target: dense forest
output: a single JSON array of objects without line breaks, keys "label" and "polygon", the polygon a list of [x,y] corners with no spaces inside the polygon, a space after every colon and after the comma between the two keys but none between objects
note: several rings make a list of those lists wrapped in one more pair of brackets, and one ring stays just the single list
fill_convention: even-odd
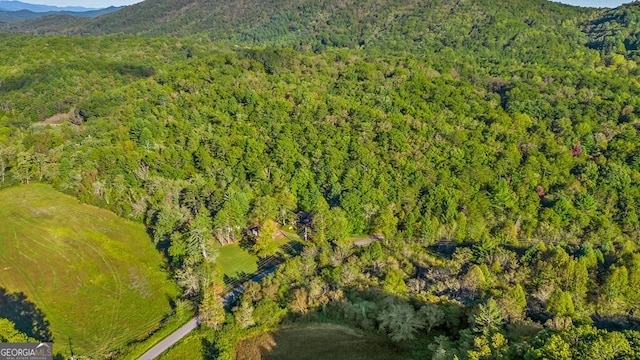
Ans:
[{"label": "dense forest", "polygon": [[[165,254],[185,298],[197,304],[206,329],[206,355],[231,360],[237,341],[299,321],[341,322],[371,333],[385,334],[407,358],[460,359],[640,359],[640,122],[638,48],[640,8],[636,3],[611,10],[580,9],[544,1],[310,1],[285,3],[148,1],[96,19],[70,23],[53,17],[22,24],[18,31],[101,36],[0,35],[0,186],[39,181],[125,217],[144,223],[157,247]],[[226,317],[221,300],[215,245],[246,241],[261,258],[270,255],[264,244],[278,226],[289,226],[307,239],[300,256],[290,259],[261,283],[248,282],[241,300]],[[352,236],[376,233],[379,240],[366,247],[353,247]]]}]

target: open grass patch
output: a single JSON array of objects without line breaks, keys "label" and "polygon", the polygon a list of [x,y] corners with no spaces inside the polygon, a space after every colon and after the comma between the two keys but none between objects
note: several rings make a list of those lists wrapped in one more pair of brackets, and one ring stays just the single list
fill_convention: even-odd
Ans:
[{"label": "open grass patch", "polygon": [[303,241],[300,236],[293,232],[292,229],[280,228],[282,229],[277,230],[274,236],[273,243],[279,248],[278,253],[285,255],[290,254],[292,250],[291,248],[294,243],[302,243]]},{"label": "open grass patch", "polygon": [[219,254],[217,261],[224,275],[230,278],[235,278],[245,274],[251,274],[257,271],[258,257],[240,246],[239,244],[236,243],[227,245],[218,248]]},{"label": "open grass patch", "polygon": [[201,333],[196,330],[184,338],[164,353],[157,359],[162,360],[183,360],[187,359],[192,360],[199,360],[204,359],[203,351],[202,338]]},{"label": "open grass patch", "polygon": [[186,301],[178,301],[174,314],[165,319],[161,327],[155,332],[147,338],[141,341],[130,344],[124,348],[119,350],[118,359],[127,360],[137,360],[145,353],[165,338],[177,330],[191,320],[195,315],[195,311],[192,304]]},{"label": "open grass patch", "polygon": [[257,273],[267,270],[271,268],[286,258],[297,253],[302,245],[302,241],[298,235],[278,229],[275,234],[269,245],[273,247],[272,254],[264,258],[260,258],[250,249],[252,245],[250,240],[243,240],[244,242],[230,244],[222,246],[217,246],[219,253],[217,260],[218,267],[223,277],[226,291],[241,284]]},{"label": "open grass patch", "polygon": [[171,312],[171,301],[178,295],[178,289],[168,278],[163,257],[154,247],[142,225],[122,219],[108,211],[80,203],[74,198],[58,192],[48,185],[32,184],[3,189],[0,194],[0,287],[11,293],[22,293],[42,311],[48,320],[55,346],[54,351],[66,355],[74,354],[101,357],[133,341],[144,338],[159,326],[164,316]]},{"label": "open grass patch", "polygon": [[272,334],[267,334],[241,341],[236,348],[236,360],[303,360],[330,359],[353,360],[377,360],[402,359],[410,356],[393,344],[385,337],[373,334],[369,334],[344,326],[332,324],[312,324],[303,326],[297,326],[284,328]]}]

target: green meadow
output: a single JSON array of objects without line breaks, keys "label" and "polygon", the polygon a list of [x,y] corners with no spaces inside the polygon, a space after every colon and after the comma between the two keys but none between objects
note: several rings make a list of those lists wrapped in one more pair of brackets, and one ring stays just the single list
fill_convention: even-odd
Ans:
[{"label": "green meadow", "polygon": [[0,287],[11,293],[23,293],[46,315],[54,341],[54,352],[102,357],[132,341],[143,339],[160,325],[162,318],[171,311],[170,301],[178,295],[178,290],[164,269],[165,264],[162,255],[156,250],[142,225],[125,220],[108,211],[80,203],[74,198],[58,192],[48,185],[30,184],[0,190]]},{"label": "green meadow", "polygon": [[258,257],[244,249],[239,244],[235,243],[227,245],[218,248],[219,256],[217,259],[218,264],[223,274],[231,278],[239,277],[244,274],[252,274],[258,270]]},{"label": "green meadow", "polygon": [[186,359],[193,360],[204,359],[203,352],[204,351],[202,342],[203,338],[201,333],[196,331],[190,334],[159,357],[158,360],[184,360]]}]

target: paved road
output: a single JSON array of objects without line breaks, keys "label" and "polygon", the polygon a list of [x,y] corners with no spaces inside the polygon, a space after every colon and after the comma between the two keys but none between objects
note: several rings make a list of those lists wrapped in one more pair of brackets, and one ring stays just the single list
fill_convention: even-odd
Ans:
[{"label": "paved road", "polygon": [[[244,287],[241,283],[239,285],[229,290],[223,297],[223,304],[227,310],[231,310],[231,306],[237,297],[244,292]],[[249,280],[251,280],[255,282],[259,282],[267,276],[272,273],[276,271],[280,264],[272,267],[252,276]]]},{"label": "paved road", "polygon": [[[178,342],[198,326],[197,318],[193,318],[193,319],[157,344],[138,359],[139,360],[152,360],[161,355],[165,351]],[[229,310],[235,298],[244,292],[244,288],[241,283],[235,287],[227,291],[223,296],[223,303],[226,309]],[[258,282],[270,274],[276,271],[280,264],[276,264],[252,276],[250,280]]]},{"label": "paved road", "polygon": [[358,239],[354,241],[354,246],[358,247],[362,247],[363,246],[368,245],[375,241],[380,241],[384,239],[384,237],[380,234],[375,234],[371,236],[366,238]]},{"label": "paved road", "polygon": [[[198,326],[197,318],[193,318],[186,324],[164,339],[140,357],[138,360],[153,360],[178,342]],[[244,291],[243,285],[239,285],[228,291],[223,297],[223,303],[228,310],[235,299],[238,296]],[[278,268],[279,264],[252,276],[251,280],[258,282],[273,272]]]},{"label": "paved road", "polygon": [[193,318],[186,324],[173,333],[171,334],[140,357],[139,360],[150,360],[154,359],[159,356],[170,347],[179,341],[193,330],[198,326],[197,318]]},{"label": "paved road", "polygon": [[[178,342],[198,326],[197,318],[193,318],[186,324],[164,339],[140,357],[138,360],[152,360],[159,356],[165,351]],[[235,287],[227,291],[223,296],[223,304],[228,311],[235,298],[244,292],[244,288],[241,283]],[[276,271],[280,264],[277,264],[257,274],[253,275],[250,279],[256,282],[260,281],[267,276]],[[354,242],[354,246],[362,246],[367,245],[376,240],[380,240],[380,237],[373,236],[373,237],[358,240]]]},{"label": "paved road", "polygon": [[372,238],[368,238],[364,239],[361,239],[354,241],[354,246],[359,247],[364,246],[370,244],[374,241],[376,241]]}]

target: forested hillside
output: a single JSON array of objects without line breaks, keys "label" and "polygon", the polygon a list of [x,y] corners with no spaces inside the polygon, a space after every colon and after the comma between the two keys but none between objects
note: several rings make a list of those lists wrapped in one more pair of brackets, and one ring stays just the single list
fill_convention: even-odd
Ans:
[{"label": "forested hillside", "polygon": [[[474,48],[516,45],[529,41],[534,35],[555,38],[560,42],[559,34],[576,33],[577,23],[594,10],[577,8],[541,0],[527,1],[453,1],[449,0],[339,1],[334,0],[270,1],[240,0],[236,1],[149,0],[128,7],[114,14],[106,15],[87,23],[79,20],[63,19],[55,26],[37,21],[26,23],[16,29],[28,32],[50,32],[66,34],[116,34],[120,33],[151,36],[167,34],[180,35],[204,34],[214,40],[238,44],[266,44],[316,48],[324,46],[353,47],[382,43],[386,46],[413,52],[432,46],[470,46]],[[553,32],[544,30],[553,26]]]},{"label": "forested hillside", "polygon": [[[638,4],[611,10],[580,9],[543,1],[248,2],[150,1],[70,27],[49,18],[48,31],[75,34],[129,33],[146,36],[102,35],[94,38],[0,34],[0,136],[0,178],[2,186],[40,181],[125,217],[142,222],[168,260],[186,299],[200,304],[200,317],[211,330],[202,332],[205,353],[231,359],[238,341],[294,322],[335,321],[388,337],[405,357],[444,359],[553,358],[636,359],[640,357],[640,272],[639,232],[640,228],[640,115],[636,23]],[[301,257],[289,260],[261,284],[247,283],[247,291],[231,315],[224,317],[214,244],[238,243],[265,257],[264,242],[273,236],[274,227],[289,227],[308,239]],[[375,234],[380,239],[367,247],[353,248],[353,237]],[[42,32],[41,23],[31,23],[28,31]]]}]

